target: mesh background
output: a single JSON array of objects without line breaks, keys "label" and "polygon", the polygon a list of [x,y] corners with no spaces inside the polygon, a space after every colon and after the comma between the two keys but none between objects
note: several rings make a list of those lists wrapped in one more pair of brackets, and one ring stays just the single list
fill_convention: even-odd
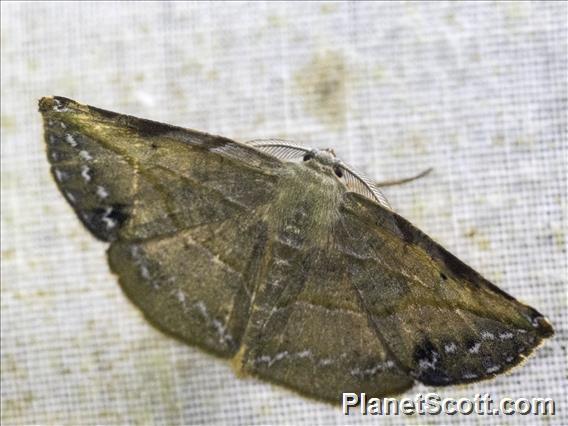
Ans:
[{"label": "mesh background", "polygon": [[[2,125],[1,129],[2,203],[1,391],[3,424],[261,424],[456,423],[532,423],[543,420],[530,417],[445,416],[368,418],[355,414],[346,418],[338,408],[304,399],[291,392],[253,379],[236,379],[228,364],[165,336],[150,326],[124,296],[105,262],[104,246],[86,232],[58,191],[48,172],[36,102],[43,95],[62,95],[96,106],[245,140],[261,137],[283,137],[314,147],[333,147],[340,158],[377,179],[404,177],[434,166],[432,175],[412,184],[390,188],[386,192],[394,208],[504,290],[548,315],[557,332],[524,366],[489,382],[439,389],[441,397],[467,397],[486,392],[495,397],[551,397],[557,401],[557,415],[545,421],[568,423],[566,364],[567,319],[566,192],[567,155],[566,118],[567,3],[198,3],[2,3]],[[434,389],[416,385],[405,397]]]}]

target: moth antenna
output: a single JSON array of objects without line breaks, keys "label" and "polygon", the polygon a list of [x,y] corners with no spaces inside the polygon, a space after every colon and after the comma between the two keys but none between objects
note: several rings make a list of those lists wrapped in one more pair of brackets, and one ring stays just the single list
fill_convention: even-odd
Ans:
[{"label": "moth antenna", "polygon": [[256,139],[245,142],[249,145],[275,157],[282,160],[298,160],[304,157],[308,153],[312,151],[311,149],[292,143],[289,141],[281,139]]},{"label": "moth antenna", "polygon": [[348,188],[355,192],[365,196],[377,202],[390,210],[393,210],[386,197],[376,184],[372,182],[369,178],[355,171],[350,167],[344,163],[340,163],[339,166],[344,172],[345,182]]},{"label": "moth antenna", "polygon": [[375,182],[374,185],[378,187],[392,186],[396,185],[405,184],[419,179],[426,176],[432,172],[434,168],[430,167],[416,175],[411,177],[392,180],[387,181]]}]

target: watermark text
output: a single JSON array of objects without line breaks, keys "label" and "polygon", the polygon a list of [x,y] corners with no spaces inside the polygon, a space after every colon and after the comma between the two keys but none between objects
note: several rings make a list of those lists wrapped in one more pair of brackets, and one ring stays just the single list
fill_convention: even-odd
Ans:
[{"label": "watermark text", "polygon": [[413,398],[383,398],[367,397],[365,393],[343,393],[343,412],[346,416],[356,411],[363,415],[438,415],[442,414],[453,415],[470,415],[474,414],[481,415],[546,415],[551,416],[555,415],[556,407],[555,401],[550,398],[502,398],[496,401],[488,394],[475,394],[473,398],[443,398],[436,393],[418,394]]}]

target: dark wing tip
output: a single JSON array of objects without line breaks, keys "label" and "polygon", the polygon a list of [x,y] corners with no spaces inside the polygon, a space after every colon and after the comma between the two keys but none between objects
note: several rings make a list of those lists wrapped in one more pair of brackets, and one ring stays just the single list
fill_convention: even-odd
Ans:
[{"label": "dark wing tip", "polygon": [[554,331],[552,326],[545,316],[532,307],[525,305],[515,300],[523,308],[523,314],[526,319],[530,324],[527,330],[535,333],[539,339],[547,338],[553,336],[555,332]]},{"label": "dark wing tip", "polygon": [[39,100],[39,111],[43,114],[51,112],[64,112],[71,108],[80,112],[97,116],[105,120],[115,120],[119,118],[124,118],[124,125],[137,130],[145,136],[158,136],[176,130],[184,130],[177,127],[154,121],[121,114],[100,108],[88,105],[82,105],[68,98],[57,96],[51,97],[44,97]]},{"label": "dark wing tip", "polygon": [[546,318],[541,315],[533,319],[533,324],[535,325],[535,329],[541,337],[545,338],[549,338],[555,334],[555,332],[552,326],[548,321]]},{"label": "dark wing tip", "polygon": [[38,104],[40,113],[41,112],[45,112],[53,109],[54,103],[54,97],[43,97],[39,100]]},{"label": "dark wing tip", "polygon": [[38,101],[39,107],[39,111],[43,113],[50,111],[58,111],[58,112],[62,111],[66,108],[71,104],[76,102],[71,99],[59,96],[53,96],[51,97],[43,97]]}]

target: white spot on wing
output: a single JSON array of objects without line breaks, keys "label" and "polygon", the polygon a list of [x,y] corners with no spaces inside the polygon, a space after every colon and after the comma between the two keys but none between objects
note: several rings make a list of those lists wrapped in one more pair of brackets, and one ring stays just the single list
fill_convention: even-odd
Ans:
[{"label": "white spot on wing", "polygon": [[81,168],[81,175],[85,181],[87,183],[91,181],[91,177],[89,173],[90,173],[90,169],[88,166],[84,165]]},{"label": "white spot on wing", "polygon": [[457,348],[456,344],[452,342],[453,343],[447,344],[444,347],[445,352],[448,353],[454,353],[457,349]]},{"label": "white spot on wing", "polygon": [[74,147],[78,146],[76,141],[73,137],[72,135],[68,134],[65,137],[66,142],[71,146]]},{"label": "white spot on wing", "polygon": [[207,309],[203,301],[197,301],[199,302],[195,303],[195,306],[197,309],[204,317],[209,318],[207,311]]},{"label": "white spot on wing", "polygon": [[222,322],[217,319],[211,317],[208,312],[206,305],[203,301],[197,301],[194,305],[201,315],[215,330],[219,338],[219,343],[224,344],[228,342],[232,342],[233,338],[229,332],[228,334],[226,327]]},{"label": "white spot on wing", "polygon": [[116,221],[108,216],[114,211],[111,207],[107,207],[104,214],[103,215],[102,220],[105,224],[105,225],[108,231],[116,226]]},{"label": "white spot on wing", "polygon": [[79,156],[86,161],[90,161],[94,158],[89,154],[89,152],[85,150],[81,150],[79,153]]},{"label": "white spot on wing", "polygon": [[500,367],[501,366],[496,365],[494,366],[492,366],[486,369],[486,372],[489,373],[493,373],[499,371]]},{"label": "white spot on wing", "polygon": [[76,200],[75,196],[68,191],[65,191],[65,194],[67,198],[70,202],[74,203]]},{"label": "white spot on wing", "polygon": [[68,178],[68,173],[65,172],[60,170],[61,169],[54,168],[55,177],[58,182],[62,182]]},{"label": "white spot on wing", "polygon": [[108,197],[109,194],[104,187],[100,186],[97,186],[96,194],[100,199],[104,199]]},{"label": "white spot on wing", "polygon": [[288,351],[284,351],[279,353],[274,357],[274,361],[278,361],[283,359],[288,355]]},{"label": "white spot on wing", "polygon": [[140,271],[142,276],[144,279],[148,279],[150,278],[150,274],[148,269],[145,264],[140,266]]},{"label": "white spot on wing", "polygon": [[288,260],[281,258],[279,258],[279,257],[275,259],[275,263],[279,266],[289,266],[290,264]]},{"label": "white spot on wing", "polygon": [[184,292],[179,289],[178,288],[175,294],[178,301],[182,304],[184,304],[186,300],[186,296]]},{"label": "white spot on wing", "polygon": [[[130,253],[135,265],[137,266],[141,276],[144,280],[149,280],[151,276],[145,260],[142,255],[140,247],[134,244],[130,249]],[[155,287],[159,286],[153,283],[151,284]]]},{"label": "white spot on wing", "polygon": [[379,372],[385,371],[391,368],[396,364],[391,360],[387,360],[386,362],[382,362],[378,363],[372,367],[365,369],[355,368],[350,371],[351,375],[357,377],[364,376],[371,377],[375,375]]}]

